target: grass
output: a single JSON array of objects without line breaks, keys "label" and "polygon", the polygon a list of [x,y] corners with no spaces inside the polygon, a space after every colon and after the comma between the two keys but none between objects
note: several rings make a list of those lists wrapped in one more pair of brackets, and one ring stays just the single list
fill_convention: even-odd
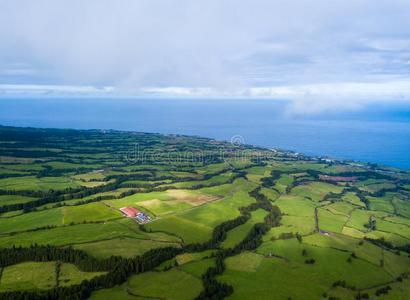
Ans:
[{"label": "grass", "polygon": [[213,185],[222,184],[226,183],[233,178],[234,174],[233,172],[229,172],[214,176],[209,179],[206,180],[192,181],[179,182],[174,184],[166,184],[163,186],[172,186],[176,188],[182,189],[185,188],[189,188],[200,185],[208,186]]},{"label": "grass", "polygon": [[209,257],[215,252],[212,250],[207,250],[202,252],[188,253],[181,254],[176,257],[176,262],[177,260],[178,265],[181,265],[200,260],[207,257]]},{"label": "grass", "polygon": [[395,212],[395,208],[394,207],[391,203],[389,199],[384,198],[368,197],[367,198],[369,201],[371,210],[379,211],[383,211],[389,213],[393,213]]},{"label": "grass", "polygon": [[263,187],[260,192],[266,196],[269,200],[274,201],[279,197],[279,193],[278,192],[274,190],[269,188],[265,188]]},{"label": "grass", "polygon": [[[56,266],[56,262],[50,261],[52,262],[26,262],[6,267],[3,271],[0,283],[0,292],[18,290],[44,290],[54,288],[56,285],[56,275],[55,270]],[[103,272],[82,272],[74,265],[66,263],[62,263],[60,268],[59,285],[62,286],[67,286],[80,283],[84,280],[90,279],[96,276],[104,274]]]},{"label": "grass", "polygon": [[[253,263],[257,262],[257,269],[255,268],[248,269],[244,268],[238,270],[238,266],[243,261],[240,255],[226,259],[227,269],[222,276],[218,276],[218,280],[225,282],[233,286],[235,292],[228,299],[272,299],[273,296],[277,299],[319,299],[321,295],[327,288],[326,283],[320,280],[320,277],[316,274],[312,274],[310,270],[305,266],[295,266],[279,259],[258,257],[253,258]],[[306,282],[306,278],[309,278],[310,284],[301,284]],[[254,268],[256,265],[252,264]]]},{"label": "grass", "polygon": [[83,205],[77,206],[67,206],[56,209],[61,210],[63,216],[62,223],[65,224],[86,222],[107,221],[113,219],[117,219],[122,217],[121,213],[119,211],[111,209],[102,203],[98,202],[96,203],[91,203]]},{"label": "grass", "polygon": [[377,192],[383,189],[395,189],[396,187],[396,185],[395,184],[386,182],[387,183],[377,183],[368,185],[364,185],[361,189],[368,192],[373,193]]},{"label": "grass", "polygon": [[92,203],[79,206],[68,206],[45,210],[32,212],[6,219],[0,219],[0,232],[4,233],[29,230],[42,227],[49,225],[54,226],[68,225],[72,223],[94,222],[99,221],[108,221],[108,220],[121,218],[120,212],[111,209],[101,203]]},{"label": "grass", "polygon": [[53,288],[55,285],[55,262],[26,262],[6,267],[3,271],[0,283],[0,291],[2,292],[6,291],[21,290],[34,290],[39,289],[41,290]]},{"label": "grass", "polygon": [[275,201],[275,203],[280,209],[283,214],[288,215],[297,216],[314,217],[314,211],[316,204],[311,201],[298,197],[290,195],[284,195]]},{"label": "grass", "polygon": [[281,175],[279,179],[276,182],[274,188],[280,192],[280,193],[284,193],[285,192],[287,187],[293,182],[293,177],[289,175],[285,174],[283,175]]},{"label": "grass", "polygon": [[130,257],[142,254],[149,250],[156,248],[171,246],[179,247],[179,243],[153,240],[148,240],[141,239],[122,237],[124,238],[117,238],[106,240],[74,245],[74,248],[83,250],[95,257],[100,258],[107,258],[113,255],[115,256]]},{"label": "grass", "polygon": [[60,286],[67,286],[76,284],[80,284],[83,280],[89,280],[96,276],[102,275],[106,273],[102,272],[84,272],[78,269],[75,265],[71,264],[63,263],[60,268],[59,285]]},{"label": "grass", "polygon": [[200,279],[203,274],[205,273],[208,268],[215,266],[215,259],[213,258],[206,258],[208,259],[203,259],[191,262],[183,265],[179,267],[178,268],[186,273],[187,273],[195,277]]},{"label": "grass", "polygon": [[179,237],[186,243],[203,242],[207,240],[211,237],[212,229],[211,227],[194,222],[178,216],[169,216],[159,219],[147,224],[146,227],[148,230],[164,232],[166,232]]},{"label": "grass", "polygon": [[342,189],[342,187],[336,186],[331,184],[320,182],[315,182],[304,185],[297,186],[292,189],[291,194],[302,197],[310,199],[314,201],[321,201],[328,194],[332,192],[333,193],[341,193]]},{"label": "grass", "polygon": [[7,205],[25,203],[27,203],[36,199],[37,198],[24,196],[16,195],[0,195],[0,206]]},{"label": "grass", "polygon": [[259,209],[251,213],[251,219],[246,222],[246,223],[236,227],[228,232],[226,240],[221,244],[222,249],[223,248],[232,248],[244,239],[254,225],[254,224],[263,222],[264,218],[267,214],[266,210]]},{"label": "grass", "polygon": [[72,226],[68,226],[30,232],[21,233],[10,236],[0,236],[0,247],[11,247],[12,245],[21,246],[28,246],[35,243],[43,245],[49,244],[58,246],[67,245],[79,244],[124,237],[147,239],[158,239],[166,241],[165,237],[167,237],[169,241],[178,241],[175,237],[154,233],[145,233],[139,230],[135,223],[131,220],[125,218],[118,221],[112,221],[103,223],[87,224],[81,224]]},{"label": "grass", "polygon": [[69,188],[76,188],[81,187],[79,183],[69,178],[65,177],[46,177],[38,178],[34,176],[26,176],[22,177],[16,177],[6,178],[0,179],[0,185],[2,189],[11,190],[18,190],[16,191],[25,190],[41,191],[56,190],[63,190]]},{"label": "grass", "polygon": [[91,300],[104,300],[111,299],[132,300],[140,300],[144,299],[143,297],[133,296],[127,292],[127,288],[124,284],[123,286],[117,286],[113,288],[108,289],[104,289],[98,290],[92,293],[90,298],[88,299]]},{"label": "grass", "polygon": [[[226,220],[232,219],[239,216],[239,207],[246,206],[255,201],[255,200],[248,195],[248,191],[251,185],[238,186],[237,181],[244,182],[244,179],[236,180],[234,184],[229,184],[230,187],[228,196],[220,200],[196,207],[171,215],[167,215],[146,225],[147,228],[154,231],[162,231],[170,233],[180,237],[187,243],[196,242],[204,242],[210,238],[214,227]],[[217,195],[224,186],[218,186],[220,187],[206,188],[199,190],[203,193],[206,189],[206,194]]]},{"label": "grass", "polygon": [[356,206],[363,207],[365,207],[365,204],[358,198],[356,194],[352,192],[348,192],[342,196],[342,201],[350,203]]},{"label": "grass", "polygon": [[[320,298],[321,294],[332,286],[335,281],[344,280],[350,285],[359,288],[364,288],[390,281],[392,277],[382,268],[362,259],[354,259],[350,264],[347,260],[349,253],[331,248],[332,242],[326,247],[300,243],[295,239],[290,239],[264,243],[257,251],[267,256],[261,259],[257,268],[247,266],[239,256],[228,258],[226,263],[228,270],[220,279],[234,285],[235,293],[233,299],[269,298],[270,286],[274,286],[277,298],[315,299]],[[303,262],[308,258],[314,258],[316,262],[312,265],[308,265]],[[301,254],[304,248],[307,253],[306,257]],[[354,246],[348,242],[345,247],[349,248]],[[305,278],[309,278],[308,284]]]},{"label": "grass", "polygon": [[320,230],[322,230],[341,233],[343,229],[344,225],[348,219],[348,216],[339,214],[335,214],[331,212],[328,210],[322,208],[318,208],[318,221]]},{"label": "grass", "polygon": [[4,233],[29,230],[32,229],[42,227],[49,225],[63,225],[63,214],[61,209],[55,209],[53,210],[47,210],[35,212],[32,212],[5,219],[0,219],[0,232]]},{"label": "grass", "polygon": [[392,199],[392,203],[396,210],[399,215],[404,217],[406,218],[410,218],[410,205],[409,201],[405,201],[397,198],[396,197]]},{"label": "grass", "polygon": [[202,291],[202,283],[200,279],[178,269],[172,269],[168,271],[156,272],[148,272],[132,276],[128,281],[128,285],[129,293],[143,297],[174,299],[193,299]]},{"label": "grass", "polygon": [[[0,190],[29,195],[31,191],[64,190],[70,188],[84,188],[116,183],[116,189],[105,188],[102,192],[79,198],[68,191],[64,191],[64,206],[56,207],[54,203],[46,203],[30,213],[19,210],[2,213],[0,217],[0,247],[27,246],[34,244],[63,247],[70,246],[84,251],[97,259],[107,258],[113,255],[128,258],[165,246],[181,247],[185,244],[208,241],[217,225],[240,216],[240,208],[256,202],[248,193],[259,186],[260,192],[280,208],[282,214],[279,226],[270,229],[262,238],[262,242],[256,250],[243,252],[225,259],[226,270],[216,279],[233,285],[234,291],[229,299],[322,299],[325,292],[328,298],[354,299],[359,289],[375,298],[376,289],[388,284],[394,289],[379,299],[408,299],[410,295],[409,278],[399,282],[395,279],[403,273],[410,273],[410,260],[407,253],[384,249],[363,238],[383,238],[395,246],[410,244],[410,229],[409,174],[391,169],[362,167],[338,162],[328,164],[290,155],[280,151],[261,164],[249,159],[237,160],[231,154],[238,149],[217,141],[179,136],[166,136],[137,133],[86,131],[72,131],[64,135],[59,131],[42,130],[40,135],[47,139],[47,148],[39,141],[32,139],[29,144],[21,136],[26,129],[7,129],[0,127],[0,137],[7,136],[8,141],[0,141],[8,155],[0,156]],[[208,268],[216,265],[214,256],[219,249],[212,249],[203,252],[183,253],[164,262],[153,270],[131,276],[121,285],[92,292],[91,299],[194,299],[203,289],[202,277]],[[48,289],[55,286],[55,261],[41,263],[27,262],[6,267],[0,279],[0,292],[29,289]],[[159,156],[140,164],[118,159],[136,143],[141,146],[142,151],[177,154],[202,151],[211,158],[204,161],[170,161]],[[225,249],[236,245],[244,239],[254,224],[264,221],[266,211],[259,209],[251,213],[251,219],[227,232],[227,238],[220,246]],[[83,272],[73,265],[62,263],[59,281],[60,286],[69,286],[102,274]],[[314,180],[311,170],[337,176],[344,172],[361,172],[357,181],[350,183],[328,183]],[[134,219],[124,218],[118,209],[125,206],[133,206],[149,214],[154,219],[141,229]],[[396,192],[387,192],[378,198],[367,195],[368,207],[359,199],[354,189],[348,191],[350,185],[371,193],[400,186]],[[0,206],[30,202],[36,198],[14,195],[0,195]],[[272,187],[262,187],[262,178],[270,176],[273,170],[284,172]],[[227,161],[210,163],[221,148],[228,150]],[[126,188],[127,184],[146,186],[133,195],[120,198],[121,194],[137,188]],[[117,199],[81,204],[85,200],[91,200],[101,196],[113,196]],[[332,285],[338,280],[344,280],[357,291]],[[365,226],[371,218],[376,220],[376,228],[370,230]],[[246,173],[245,178],[231,179],[240,171]],[[321,231],[316,230],[315,209],[318,213],[318,224]],[[40,170],[54,175],[41,177]],[[302,184],[288,189],[296,180]],[[147,186],[155,187],[156,191],[149,192]],[[307,264],[306,259],[314,259],[314,264]],[[9,156],[14,149],[17,157]],[[331,192],[337,195],[325,199]],[[25,151],[29,157],[21,157]]]},{"label": "grass", "polygon": [[339,201],[326,206],[325,209],[329,210],[331,213],[340,215],[349,216],[352,211],[357,208],[356,206],[349,203],[350,202]]},{"label": "grass", "polygon": [[313,216],[309,217],[301,216],[290,216],[284,215],[281,220],[281,226],[271,228],[271,229],[263,238],[264,240],[273,239],[279,239],[282,234],[286,233],[290,233],[294,234],[298,233],[304,235],[310,234],[315,231],[315,222]]}]

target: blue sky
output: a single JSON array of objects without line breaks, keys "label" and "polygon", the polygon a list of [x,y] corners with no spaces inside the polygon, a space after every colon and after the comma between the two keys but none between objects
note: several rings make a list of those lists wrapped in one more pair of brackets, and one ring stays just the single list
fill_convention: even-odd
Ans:
[{"label": "blue sky", "polygon": [[135,96],[142,97],[241,98],[289,99],[294,112],[316,112],[338,109],[353,110],[375,102],[410,102],[410,0],[292,0],[282,1],[266,0],[238,1],[210,0],[206,1],[164,0],[113,1],[99,0],[78,1],[26,0],[0,0],[0,97],[21,96]]}]

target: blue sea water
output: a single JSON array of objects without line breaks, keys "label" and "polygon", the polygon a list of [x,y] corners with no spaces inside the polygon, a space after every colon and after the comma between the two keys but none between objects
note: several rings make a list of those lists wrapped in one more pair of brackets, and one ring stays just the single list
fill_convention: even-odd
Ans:
[{"label": "blue sea water", "polygon": [[136,130],[135,131],[197,135],[229,141],[233,135],[240,135],[248,144],[292,150],[310,155],[320,155],[343,159],[372,162],[410,170],[410,105],[389,106],[385,105],[366,107],[359,111],[347,113],[337,113],[290,117],[284,113],[287,103],[283,101],[251,100],[220,100],[130,99],[0,99],[0,125],[41,127],[50,128],[103,129]]}]

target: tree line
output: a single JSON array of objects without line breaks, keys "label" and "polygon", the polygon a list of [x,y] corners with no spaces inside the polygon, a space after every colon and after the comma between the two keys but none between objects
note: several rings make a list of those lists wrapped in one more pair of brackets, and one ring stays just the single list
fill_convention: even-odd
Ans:
[{"label": "tree line", "polygon": [[81,270],[89,272],[99,272],[104,271],[108,273],[95,277],[90,280],[84,280],[80,284],[63,287],[56,287],[50,290],[38,291],[13,291],[0,293],[0,299],[26,300],[49,299],[84,299],[88,298],[93,290],[113,287],[126,281],[130,275],[148,271],[158,266],[163,262],[172,258],[179,254],[184,250],[180,248],[169,247],[153,249],[142,255],[131,258],[125,258],[113,256],[106,259],[97,259],[88,255],[86,252],[69,247],[65,248],[59,248],[52,246],[42,246],[34,245],[28,248],[16,247],[5,249],[0,249],[0,268],[10,265],[26,261],[58,261],[66,263],[72,263],[78,266]]},{"label": "tree line", "polygon": [[[219,282],[216,280],[216,276],[221,275],[225,270],[225,265],[224,261],[227,257],[236,255],[245,250],[253,250],[259,247],[262,243],[262,236],[268,232],[271,228],[280,224],[281,214],[280,209],[272,204],[267,197],[260,192],[261,186],[249,192],[250,196],[255,198],[256,203],[253,203],[246,207],[240,209],[243,223],[250,219],[250,212],[260,208],[269,212],[264,218],[264,222],[255,224],[245,238],[238,244],[232,248],[224,249],[219,250],[216,255],[215,267],[210,267],[202,277],[204,289],[197,298],[197,300],[214,299],[224,299],[233,293],[233,287],[228,284]],[[264,181],[272,184],[274,184],[274,181]],[[222,233],[226,236],[226,230]]]}]

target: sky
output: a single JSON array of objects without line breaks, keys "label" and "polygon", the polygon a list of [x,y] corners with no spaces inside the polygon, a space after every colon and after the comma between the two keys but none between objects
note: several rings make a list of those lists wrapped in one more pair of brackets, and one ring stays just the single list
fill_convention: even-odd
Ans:
[{"label": "sky", "polygon": [[288,99],[293,112],[314,113],[332,110],[354,110],[373,103],[410,103],[410,0],[242,0],[238,1],[212,0],[203,1],[167,0],[79,0],[0,0],[0,98],[25,96],[122,97],[202,98],[217,99],[225,98],[244,99]]}]

